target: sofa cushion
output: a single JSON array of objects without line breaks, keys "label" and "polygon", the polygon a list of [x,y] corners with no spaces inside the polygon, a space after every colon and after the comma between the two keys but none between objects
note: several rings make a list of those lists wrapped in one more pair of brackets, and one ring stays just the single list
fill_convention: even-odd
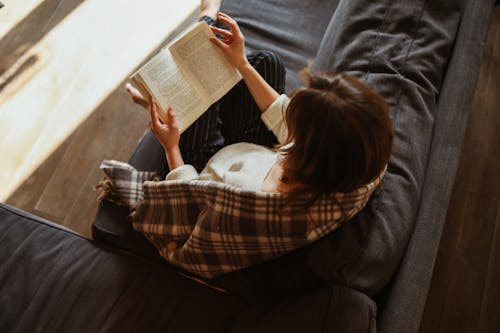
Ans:
[{"label": "sofa cushion", "polygon": [[121,255],[105,249],[84,238],[41,219],[10,207],[0,204],[0,307],[2,312],[0,316],[0,332],[7,332],[184,332],[217,332],[229,330],[237,313],[242,309],[243,303],[234,297],[214,290],[182,276],[166,264],[159,264],[129,255]]},{"label": "sofa cushion", "polygon": [[345,72],[362,78],[383,95],[390,105],[396,135],[394,152],[382,185],[364,211],[344,227],[321,240],[309,254],[308,259],[313,271],[327,281],[348,285],[372,295],[388,283],[404,253],[413,229],[427,166],[433,131],[441,82],[445,73],[460,21],[461,11],[459,2],[452,0],[445,1],[439,0],[414,1],[409,0],[357,0],[340,2],[327,30],[316,59],[315,66],[321,69],[325,68],[338,72]]}]

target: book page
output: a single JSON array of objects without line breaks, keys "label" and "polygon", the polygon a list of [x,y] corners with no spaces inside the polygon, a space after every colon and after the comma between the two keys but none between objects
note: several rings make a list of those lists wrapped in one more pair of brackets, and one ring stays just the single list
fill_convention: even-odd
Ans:
[{"label": "book page", "polygon": [[166,119],[166,112],[169,106],[173,107],[176,113],[179,126],[182,133],[192,122],[192,113],[202,113],[207,107],[202,98],[192,86],[189,81],[185,78],[168,50],[163,50],[157,55],[145,66],[138,71],[140,78],[144,81],[146,89],[150,90],[151,94],[155,98],[160,109],[160,116],[163,120]]},{"label": "book page", "polygon": [[140,93],[143,97],[145,99],[149,101],[151,97],[151,93],[146,89],[145,84],[138,74],[134,76],[130,77],[130,82]]},{"label": "book page", "polygon": [[238,71],[226,59],[224,55],[209,39],[213,34],[206,22],[200,22],[190,31],[184,36],[171,45],[169,48],[173,56],[183,71],[192,81],[195,86],[202,91],[211,104],[215,102],[228,92],[234,85],[242,79]]}]

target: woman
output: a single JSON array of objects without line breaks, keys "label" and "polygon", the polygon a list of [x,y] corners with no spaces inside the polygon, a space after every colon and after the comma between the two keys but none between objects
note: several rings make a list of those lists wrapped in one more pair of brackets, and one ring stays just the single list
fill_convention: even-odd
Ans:
[{"label": "woman", "polygon": [[[312,73],[308,70],[304,71],[307,87],[296,90],[290,98],[279,93],[283,90],[284,70],[280,60],[271,52],[263,52],[246,57],[244,38],[236,22],[226,14],[218,13],[216,18],[231,29],[227,30],[211,25],[211,30],[220,37],[212,37],[212,42],[221,49],[228,59],[240,72],[244,80],[201,118],[181,138],[176,123],[175,110],[169,108],[167,122],[163,123],[158,116],[155,101],[150,102],[151,129],[164,149],[170,172],[166,175],[167,180],[179,179],[188,180],[195,179],[214,180],[257,191],[285,193],[291,197],[304,193],[317,197],[323,193],[349,192],[371,182],[383,172],[391,154],[393,133],[388,107],[382,98],[358,79],[341,74]],[[249,100],[248,94],[254,99],[244,107],[239,100]],[[134,100],[141,100],[136,91],[131,91]],[[189,164],[184,163],[183,154],[188,156]],[[278,149],[270,149],[278,142]]]},{"label": "woman", "polygon": [[[128,166],[123,167],[134,175],[125,177],[125,189],[115,193],[140,193],[138,203],[135,196],[126,204],[135,210],[132,227],[147,238],[167,261],[201,277],[212,278],[272,259],[311,243],[336,229],[355,215],[365,206],[374,190],[379,185],[392,151],[393,130],[388,107],[383,98],[358,79],[342,74],[312,73],[307,68],[304,72],[306,87],[298,89],[288,97],[283,94],[285,71],[280,59],[271,52],[259,52],[246,55],[243,36],[235,20],[220,12],[211,11],[203,13],[202,19],[208,22],[215,35],[211,40],[240,72],[244,79],[206,112],[181,136],[176,123],[175,109],[169,108],[165,124],[159,119],[155,102],[150,100],[151,129],[165,151],[169,171],[162,182],[142,182],[148,173],[138,171]],[[148,103],[129,85],[128,90],[135,101],[146,107]],[[210,14],[230,30],[218,28]],[[109,181],[117,187],[117,181]]]}]

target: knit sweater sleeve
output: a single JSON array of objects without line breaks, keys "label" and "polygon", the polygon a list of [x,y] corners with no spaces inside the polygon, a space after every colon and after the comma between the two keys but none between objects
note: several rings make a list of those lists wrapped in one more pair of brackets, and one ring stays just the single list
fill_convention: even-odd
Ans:
[{"label": "knit sweater sleeve", "polygon": [[278,140],[279,143],[283,143],[287,138],[288,132],[284,118],[286,109],[290,100],[289,96],[282,94],[262,113],[261,118],[264,123],[268,129],[272,131]]},{"label": "knit sweater sleeve", "polygon": [[195,168],[191,165],[187,164],[180,166],[170,171],[166,176],[165,180],[182,180],[187,181],[197,179],[199,175]]}]

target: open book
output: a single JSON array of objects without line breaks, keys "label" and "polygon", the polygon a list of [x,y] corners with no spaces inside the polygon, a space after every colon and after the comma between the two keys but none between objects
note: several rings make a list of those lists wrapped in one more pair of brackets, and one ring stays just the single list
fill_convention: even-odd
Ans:
[{"label": "open book", "polygon": [[141,93],[146,98],[153,97],[158,105],[160,118],[165,121],[168,107],[172,106],[176,112],[178,125],[181,133],[186,129],[207,110],[210,105],[214,103],[227,93],[232,87],[242,79],[237,69],[228,62],[223,53],[208,38],[214,35],[206,22],[198,22],[189,28],[150,60],[130,77],[130,81]]}]

